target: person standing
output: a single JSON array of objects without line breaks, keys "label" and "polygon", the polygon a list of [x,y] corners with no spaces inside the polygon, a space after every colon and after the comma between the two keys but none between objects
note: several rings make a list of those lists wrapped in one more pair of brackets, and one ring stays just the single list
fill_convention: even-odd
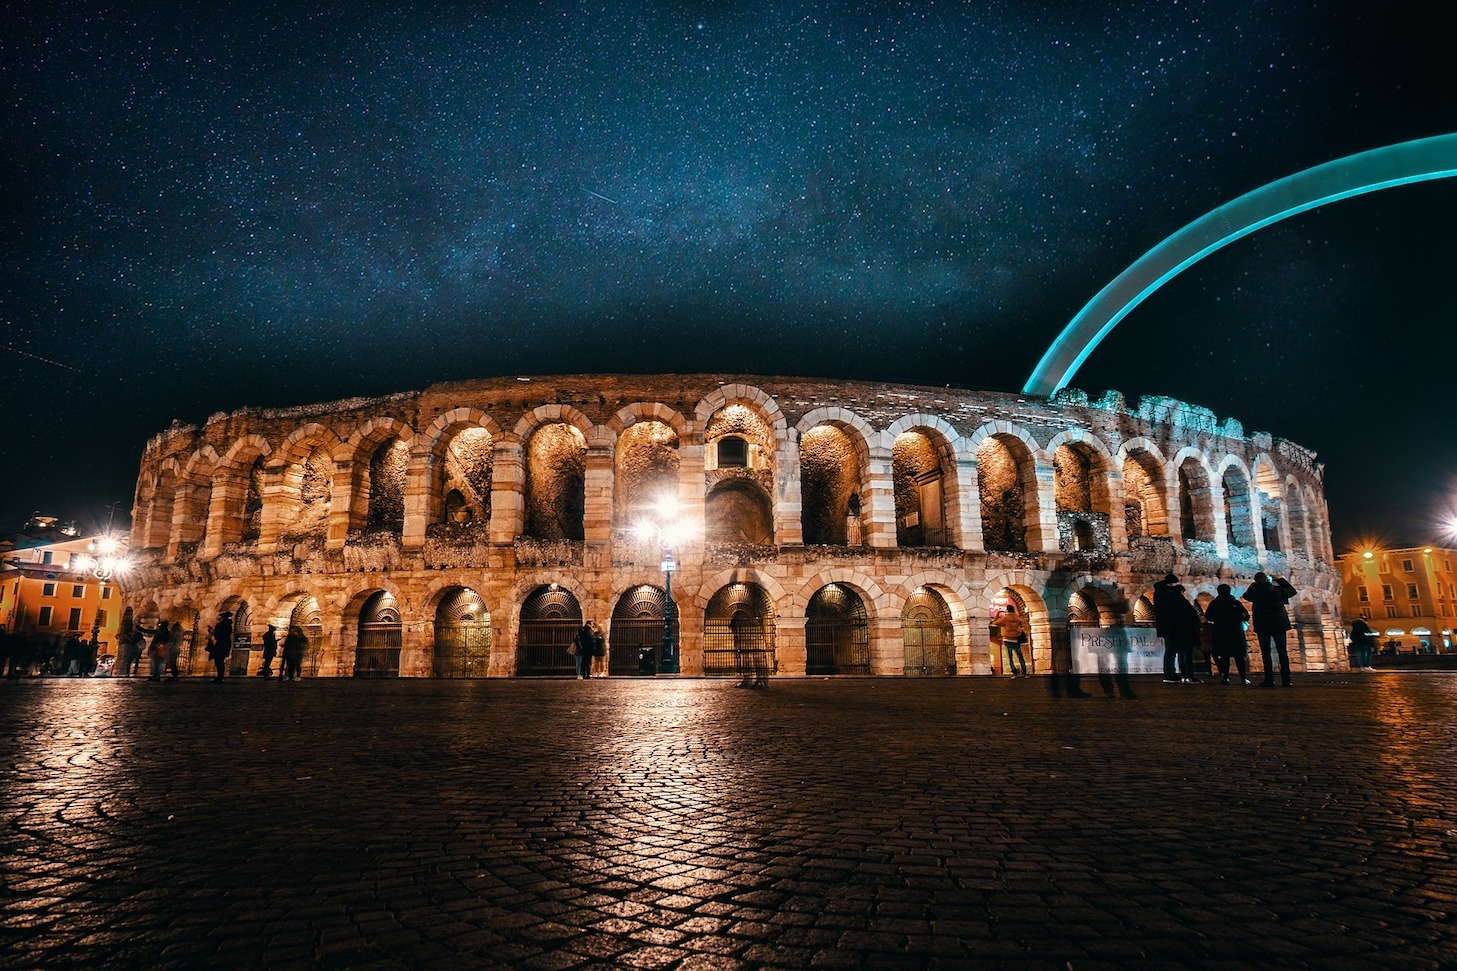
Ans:
[{"label": "person standing", "polygon": [[1375,642],[1375,633],[1364,618],[1358,618],[1351,624],[1350,637],[1351,643],[1355,653],[1355,663],[1358,670],[1370,672],[1375,670],[1372,664],[1373,650]]},{"label": "person standing", "polygon": [[1165,642],[1164,683],[1202,683],[1193,676],[1192,657],[1199,638],[1200,616],[1198,609],[1187,599],[1176,575],[1169,573],[1154,586],[1154,607],[1156,632]]},{"label": "person standing", "polygon": [[[269,623],[262,639],[262,665],[258,672],[258,676],[266,679],[272,677],[272,664],[278,650],[278,643],[275,625]],[[294,629],[292,624],[290,630]]]},{"label": "person standing", "polygon": [[224,681],[227,658],[231,651],[233,634],[233,623],[230,611],[224,610],[219,612],[219,619],[212,631],[212,638],[208,646],[208,653],[215,669],[215,676],[211,679],[213,683],[220,683]]},{"label": "person standing", "polygon": [[281,680],[288,680],[297,681],[301,679],[301,671],[303,659],[308,646],[308,640],[301,628],[295,624],[290,624],[289,628],[283,643]]},{"label": "person standing", "polygon": [[591,664],[595,646],[595,630],[592,621],[587,621],[579,630],[573,642],[572,651],[574,657],[576,678],[582,680],[591,679]]},{"label": "person standing", "polygon": [[167,640],[165,674],[168,680],[173,681],[178,679],[180,672],[180,658],[187,633],[181,622],[174,622],[171,627],[169,639]]},{"label": "person standing", "polygon": [[1271,577],[1263,571],[1255,574],[1254,581],[1242,595],[1242,599],[1250,603],[1253,625],[1259,643],[1264,670],[1261,687],[1274,687],[1274,657],[1278,657],[1282,686],[1292,687],[1289,655],[1287,648],[1287,632],[1292,628],[1285,605],[1297,594],[1296,589],[1282,576]]},{"label": "person standing", "polygon": [[167,654],[167,646],[171,636],[168,621],[159,619],[157,626],[153,630],[138,626],[139,633],[151,635],[151,640],[147,650],[147,655],[149,663],[149,673],[147,681],[161,682]]},{"label": "person standing", "polygon": [[1217,595],[1204,610],[1204,618],[1212,627],[1212,653],[1222,684],[1229,684],[1229,662],[1233,660],[1242,683],[1249,686],[1247,644],[1245,633],[1249,614],[1241,602],[1233,596],[1231,586],[1224,582],[1217,586]]},{"label": "person standing", "polygon": [[1020,676],[1026,677],[1028,673],[1022,646],[1026,639],[1025,626],[1014,605],[1010,604],[991,624],[998,630],[1001,643],[1005,649],[1008,666],[1008,673],[1014,678],[1018,676],[1018,667],[1020,663]]}]

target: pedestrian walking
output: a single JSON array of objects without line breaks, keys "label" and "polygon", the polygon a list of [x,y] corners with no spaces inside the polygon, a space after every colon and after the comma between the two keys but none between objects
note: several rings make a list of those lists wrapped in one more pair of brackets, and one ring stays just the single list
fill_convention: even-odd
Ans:
[{"label": "pedestrian walking", "polygon": [[1248,674],[1248,660],[1246,632],[1249,613],[1241,602],[1233,596],[1231,586],[1225,582],[1217,585],[1217,595],[1204,610],[1204,617],[1212,629],[1212,653],[1220,679],[1220,684],[1230,684],[1229,665],[1233,661],[1243,685],[1251,684]]},{"label": "pedestrian walking", "polygon": [[[277,654],[278,644],[275,625],[269,623],[262,639],[262,664],[258,672],[258,676],[266,679],[272,677],[272,664]],[[293,630],[293,624],[289,628]]]},{"label": "pedestrian walking", "polygon": [[1358,618],[1351,623],[1350,638],[1355,657],[1355,667],[1359,670],[1368,672],[1373,671],[1372,661],[1376,635],[1364,618]]},{"label": "pedestrian walking", "polygon": [[231,611],[223,610],[212,630],[207,651],[215,669],[215,676],[210,680],[214,683],[224,682],[227,659],[232,647],[233,627]]},{"label": "pedestrian walking", "polygon": [[1154,586],[1154,606],[1156,633],[1165,641],[1164,667],[1164,683],[1202,683],[1194,677],[1192,664],[1193,652],[1198,643],[1201,620],[1199,610],[1185,597],[1184,588],[1175,574],[1169,573]]},{"label": "pedestrian walking", "polygon": [[169,641],[171,636],[168,622],[164,620],[159,620],[156,627],[149,629],[138,625],[138,632],[152,636],[147,649],[147,655],[149,666],[149,672],[147,680],[160,683],[165,666]]},{"label": "pedestrian walking", "polygon": [[170,681],[176,681],[180,675],[180,657],[185,644],[187,633],[181,622],[174,622],[171,627],[166,649],[166,659],[164,669],[164,676]]},{"label": "pedestrian walking", "polygon": [[124,610],[118,626],[117,645],[117,657],[113,669],[113,676],[130,676],[132,672],[137,633],[133,608],[128,606]]},{"label": "pedestrian walking", "polygon": [[284,640],[282,652],[282,671],[281,680],[297,681],[301,679],[302,662],[308,646],[307,636],[297,624],[290,624]]},{"label": "pedestrian walking", "polygon": [[1026,630],[1021,616],[1017,613],[1015,605],[1010,604],[992,621],[992,625],[998,632],[1000,641],[1006,653],[1009,674],[1014,678],[1018,676],[1018,666],[1020,663],[1020,676],[1027,677],[1028,671],[1022,645],[1026,640]]},{"label": "pedestrian walking", "polygon": [[1287,648],[1287,633],[1292,627],[1286,608],[1288,601],[1297,595],[1297,590],[1282,576],[1271,577],[1263,571],[1255,574],[1254,581],[1240,597],[1251,604],[1252,623],[1259,643],[1264,671],[1261,687],[1274,687],[1274,660],[1278,657],[1282,686],[1292,687],[1289,655]]}]

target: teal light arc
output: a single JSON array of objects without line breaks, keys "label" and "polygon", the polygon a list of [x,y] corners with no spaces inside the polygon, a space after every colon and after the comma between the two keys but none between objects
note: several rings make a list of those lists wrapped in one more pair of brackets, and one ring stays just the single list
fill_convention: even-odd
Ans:
[{"label": "teal light arc", "polygon": [[1209,254],[1272,223],[1325,204],[1391,187],[1457,176],[1457,132],[1400,143],[1330,161],[1267,184],[1218,207],[1169,236],[1124,270],[1077,313],[1044,355],[1024,387],[1023,393],[1048,396],[1063,388],[1104,337],[1142,301],[1174,276]]}]

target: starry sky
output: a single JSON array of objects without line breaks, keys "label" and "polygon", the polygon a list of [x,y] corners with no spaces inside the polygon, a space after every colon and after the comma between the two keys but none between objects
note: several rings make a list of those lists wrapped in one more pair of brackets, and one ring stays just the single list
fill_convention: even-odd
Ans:
[{"label": "starry sky", "polygon": [[[33,511],[104,525],[108,503],[130,504],[143,443],[174,420],[199,424],[214,412],[420,389],[434,381],[511,374],[732,371],[1019,389],[1063,325],[1112,277],[1169,233],[1233,197],[1320,162],[1395,142],[1457,131],[1457,83],[1446,29],[1422,3],[1216,0],[855,4],[802,2],[128,4],[50,0],[0,4],[0,416],[0,529],[18,527]],[[1389,190],[1322,208],[1262,230],[1187,270],[1122,322],[1070,383],[1091,393],[1170,394],[1314,449],[1324,463],[1336,544],[1450,542],[1436,523],[1457,505],[1457,441],[1453,408],[1457,179]]]}]

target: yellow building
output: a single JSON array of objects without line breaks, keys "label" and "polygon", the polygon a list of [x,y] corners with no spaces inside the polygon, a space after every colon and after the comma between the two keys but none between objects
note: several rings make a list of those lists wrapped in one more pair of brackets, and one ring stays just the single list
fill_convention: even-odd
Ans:
[{"label": "yellow building", "polygon": [[105,537],[80,537],[48,520],[33,520],[28,531],[8,537],[0,547],[0,627],[11,636],[97,638],[97,656],[116,653],[116,633],[123,609],[122,596],[116,576],[125,548]]},{"label": "yellow building", "polygon": [[1457,549],[1430,546],[1399,549],[1365,549],[1336,557],[1343,581],[1342,613],[1347,626],[1356,618],[1364,618],[1377,635],[1378,653],[1417,654],[1455,654],[1453,630],[1457,617]]}]

